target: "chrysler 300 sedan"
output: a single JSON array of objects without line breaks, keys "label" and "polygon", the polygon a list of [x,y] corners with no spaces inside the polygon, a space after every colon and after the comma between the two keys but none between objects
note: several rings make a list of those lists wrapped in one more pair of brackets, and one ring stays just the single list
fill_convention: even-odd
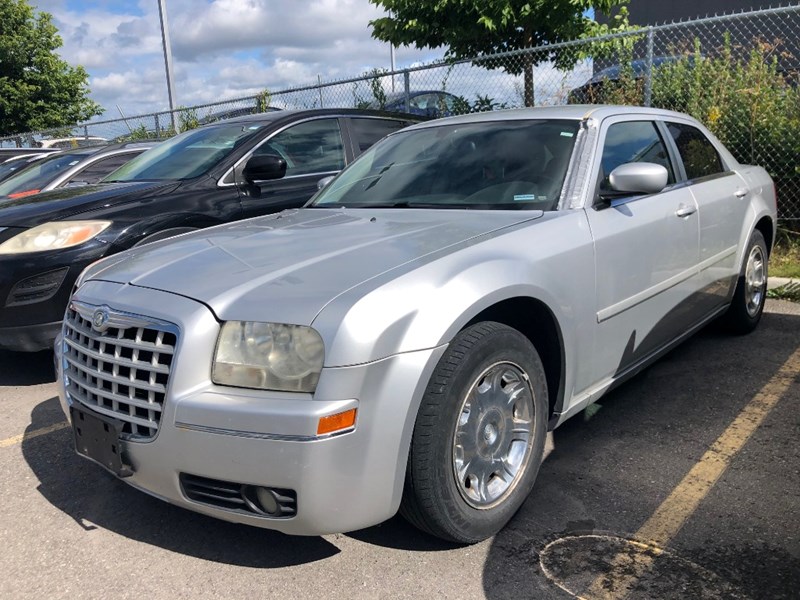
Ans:
[{"label": "chrysler 300 sedan", "polygon": [[58,348],[61,403],[72,422],[76,449],[139,489],[183,507],[223,519],[298,534],[342,532],[377,524],[400,510],[413,524],[443,539],[468,543],[493,535],[509,520],[531,491],[542,459],[546,433],[714,319],[738,334],[755,329],[764,308],[767,265],[776,222],[775,187],[763,168],[741,165],[699,122],[679,113],[640,108],[571,106],[468,115],[421,124],[392,135],[366,152],[304,207],[159,242],[109,258],[86,269],[70,302]]}]

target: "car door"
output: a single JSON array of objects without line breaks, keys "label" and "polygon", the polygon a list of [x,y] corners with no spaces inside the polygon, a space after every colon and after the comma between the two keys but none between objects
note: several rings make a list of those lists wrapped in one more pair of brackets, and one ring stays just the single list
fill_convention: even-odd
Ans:
[{"label": "car door", "polygon": [[[597,196],[586,212],[594,240],[596,280],[595,284],[597,328],[594,343],[595,381],[601,381],[622,374],[687,329],[695,318],[691,304],[697,285],[695,274],[698,261],[699,229],[695,201],[687,186],[676,178],[675,159],[664,139],[663,129],[644,115],[640,117],[614,117],[603,122],[600,137],[600,164],[595,166]],[[616,166],[631,162],[647,162],[661,164],[669,173],[667,188],[656,194],[611,197],[608,193],[608,176]]]},{"label": "car door", "polygon": [[[271,135],[253,151],[249,157],[245,158],[237,169],[236,180],[241,193],[241,201],[244,218],[276,212],[284,209],[302,206],[317,190],[317,184],[322,178],[338,173],[346,164],[345,150],[340,119],[333,116],[311,119],[293,124]],[[246,182],[240,172],[251,156],[275,155],[285,160],[287,165],[285,177],[279,179],[266,181]]]},{"label": "car door", "polygon": [[700,275],[704,292],[703,300],[706,311],[711,311],[727,302],[738,274],[736,255],[746,212],[749,206],[748,190],[744,180],[727,166],[714,145],[702,131],[690,124],[667,121],[666,125],[681,160],[682,166],[691,191],[698,206],[698,218],[700,230],[699,256],[700,262]]}]

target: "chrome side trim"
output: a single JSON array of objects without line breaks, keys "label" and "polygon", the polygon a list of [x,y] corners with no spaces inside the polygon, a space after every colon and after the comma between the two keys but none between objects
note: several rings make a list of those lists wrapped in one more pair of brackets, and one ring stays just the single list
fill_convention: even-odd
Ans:
[{"label": "chrome side trim", "polygon": [[332,433],[316,436],[292,435],[254,432],[235,430],[213,427],[190,424],[176,421],[174,426],[178,429],[221,435],[225,435],[244,438],[294,442],[306,442],[319,441],[355,432],[356,426]]},{"label": "chrome side trim", "polygon": [[683,282],[709,268],[718,262],[736,253],[738,246],[733,246],[703,261],[697,265],[634,295],[597,312],[597,322],[601,323]]}]

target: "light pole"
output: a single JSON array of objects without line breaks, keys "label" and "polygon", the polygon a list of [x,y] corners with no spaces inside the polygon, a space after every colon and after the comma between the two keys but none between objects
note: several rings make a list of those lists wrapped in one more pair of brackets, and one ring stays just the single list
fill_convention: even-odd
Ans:
[{"label": "light pole", "polygon": [[166,8],[166,0],[158,0],[164,57],[168,96],[172,129],[177,133],[177,128],[175,120],[175,110],[173,94],[174,86],[172,75],[172,58]]}]

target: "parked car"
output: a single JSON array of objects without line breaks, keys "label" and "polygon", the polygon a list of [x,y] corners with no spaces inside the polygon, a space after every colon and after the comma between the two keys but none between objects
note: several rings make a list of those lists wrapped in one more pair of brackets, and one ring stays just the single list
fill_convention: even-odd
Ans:
[{"label": "parked car", "polygon": [[[459,98],[447,92],[433,90],[423,91],[410,91],[407,112],[418,115],[422,115],[435,118],[454,115],[454,106]],[[387,94],[383,109],[395,112],[406,112],[406,96],[404,91]],[[379,103],[375,101],[370,104],[371,108],[379,108]]]},{"label": "parked car", "polygon": [[280,111],[229,120],[195,129],[170,139],[126,164],[99,184],[53,191],[26,198],[0,200],[0,348],[31,351],[51,348],[76,277],[90,262],[134,246],[209,226],[300,206],[317,190],[317,180],[336,173],[378,139],[421,118],[382,112],[332,109],[303,111]]},{"label": "parked car", "polygon": [[0,181],[7,179],[23,169],[29,166],[34,162],[52,153],[30,153],[9,158],[0,163]]},{"label": "parked car", "polygon": [[[639,80],[644,78],[647,71],[647,61],[643,59],[632,60],[627,70],[620,64],[611,65],[600,70],[582,85],[571,90],[568,95],[568,102],[572,104],[594,104],[606,102],[603,91],[609,82],[616,83],[626,74],[630,77]],[[664,65],[676,63],[684,58],[680,56],[657,56],[652,58],[652,68],[657,69]],[[694,66],[694,56],[684,57],[690,66]]]},{"label": "parked car", "polygon": [[37,142],[40,148],[47,148],[62,149],[66,150],[80,148],[102,145],[108,143],[108,139],[98,136],[82,136],[78,137],[61,138],[49,139],[42,139]]},{"label": "parked car", "polygon": [[40,155],[44,153],[50,153],[58,151],[57,149],[28,148],[6,147],[0,147],[0,163],[10,160],[16,157],[27,155]]},{"label": "parked car", "polygon": [[0,210],[2,210],[2,197],[20,198],[66,187],[84,186],[97,183],[103,178],[157,143],[155,140],[148,142],[133,142],[84,148],[54,153],[32,163],[25,168],[20,170],[0,184]]},{"label": "parked car", "polygon": [[776,225],[775,188],[763,168],[741,165],[700,123],[683,114],[646,108],[566,106],[486,113],[433,121],[393,134],[360,157],[302,209],[231,224],[134,249],[91,265],[78,279],[57,348],[61,405],[72,422],[77,451],[133,485],[173,504],[226,520],[307,536],[360,529],[390,518],[398,509],[415,525],[446,540],[470,543],[492,536],[511,518],[531,490],[542,458],[546,433],[716,318],[740,334],[756,328],[764,307],[768,260]]}]

